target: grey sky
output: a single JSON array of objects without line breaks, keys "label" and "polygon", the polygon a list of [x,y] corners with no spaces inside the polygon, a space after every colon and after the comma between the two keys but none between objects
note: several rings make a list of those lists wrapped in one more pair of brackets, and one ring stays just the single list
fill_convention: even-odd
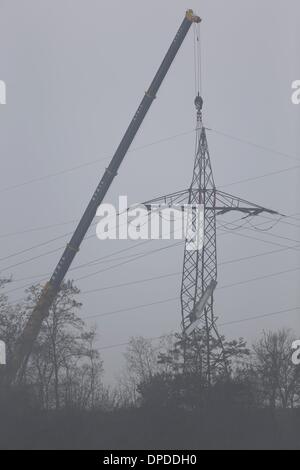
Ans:
[{"label": "grey sky", "polygon": [[[7,104],[0,106],[0,134],[1,156],[0,187],[1,235],[40,226],[63,223],[80,217],[108,161],[102,161],[75,171],[7,191],[3,189],[41,176],[112,155],[171,41],[187,8],[192,8],[204,19],[201,26],[203,70],[204,117],[207,127],[291,155],[295,158],[268,152],[209,131],[208,137],[216,184],[229,192],[287,214],[295,214],[299,221],[287,220],[295,226],[280,223],[269,232],[264,233],[245,230],[240,232],[263,241],[240,237],[236,233],[220,234],[218,245],[219,262],[279,249],[277,245],[292,246],[299,240],[300,224],[299,169],[249,182],[225,187],[237,181],[300,165],[300,107],[291,104],[291,82],[300,78],[299,49],[299,27],[300,5],[297,0],[249,0],[157,1],[43,0],[0,0],[0,79],[7,83]],[[119,194],[128,194],[129,202],[136,202],[185,188],[190,184],[194,153],[194,138],[192,134],[128,154],[106,200],[114,202]],[[194,129],[195,124],[194,95],[193,35],[191,31],[180,51],[134,143],[133,148]],[[216,311],[221,323],[290,308],[300,305],[299,285],[300,271],[217,291]],[[180,321],[180,301],[97,319],[100,346],[126,342],[131,335],[155,336],[178,329]],[[160,300],[179,295],[180,280],[180,276],[120,289],[82,296],[83,306],[82,317]],[[183,253],[180,246],[82,281],[77,284],[84,290],[180,271]],[[299,250],[283,252],[219,267],[219,287],[300,266]],[[230,337],[243,336],[251,342],[263,330],[288,326],[300,334],[299,310],[265,319],[219,328]],[[74,224],[31,233],[1,238],[0,258],[73,230]],[[74,266],[130,246],[131,242],[99,242],[96,236],[84,243]],[[6,271],[16,279],[51,272],[60,256],[59,252]],[[112,378],[121,367],[123,347],[102,351],[108,378]],[[2,262],[4,267],[66,244],[66,239]],[[156,241],[131,252],[136,253],[168,245]],[[71,274],[75,278],[91,273],[90,267]],[[22,290],[11,294],[11,300],[22,298]],[[221,217],[220,223],[232,219]],[[10,285],[15,288],[25,282]]]}]

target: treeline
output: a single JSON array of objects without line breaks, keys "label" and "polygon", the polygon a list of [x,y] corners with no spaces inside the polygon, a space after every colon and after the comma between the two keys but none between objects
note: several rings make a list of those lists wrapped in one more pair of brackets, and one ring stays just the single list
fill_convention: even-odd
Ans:
[{"label": "treeline", "polygon": [[291,360],[293,337],[288,330],[264,333],[250,351],[243,339],[228,341],[222,337],[222,348],[218,340],[211,341],[210,381],[208,378],[208,365],[206,357],[206,338],[203,330],[199,330],[188,340],[180,335],[173,337],[155,347],[152,342],[144,338],[131,338],[126,355],[127,369],[124,375],[121,390],[124,404],[135,406],[162,407],[185,407],[189,409],[203,409],[210,405],[221,407],[235,406],[247,408],[268,409],[293,409],[300,406],[300,367],[293,364]]},{"label": "treeline", "polygon": [[[77,299],[80,292],[72,282],[68,281],[63,286],[51,309],[30,357],[27,369],[21,374],[19,384],[8,392],[2,387],[0,398],[0,449],[2,439],[5,447],[25,445],[26,433],[13,427],[16,420],[28,419],[27,426],[37,429],[45,423],[52,429],[50,443],[42,440],[43,433],[38,433],[37,440],[42,447],[64,445],[70,447],[76,440],[77,446],[89,447],[95,441],[95,447],[125,448],[136,445],[147,448],[163,445],[164,439],[157,440],[156,431],[158,425],[168,436],[164,446],[176,448],[177,442],[185,442],[194,448],[204,448],[216,445],[230,447],[233,441],[225,445],[229,437],[225,428],[235,422],[236,434],[233,440],[241,439],[243,427],[241,420],[242,415],[247,429],[245,440],[256,439],[262,429],[270,434],[270,446],[278,447],[278,430],[283,429],[281,422],[279,429],[273,419],[285,410],[289,415],[288,422],[300,430],[300,367],[293,364],[291,359],[293,336],[288,330],[273,332],[264,332],[250,349],[242,338],[229,341],[224,338],[211,340],[210,362],[207,361],[205,335],[201,328],[187,340],[180,334],[166,336],[155,342],[142,337],[135,337],[130,340],[125,355],[125,367],[116,386],[112,388],[105,386],[103,381],[104,365],[98,350],[99,344],[96,330],[87,327],[81,318],[81,304]],[[0,295],[0,339],[6,342],[8,365],[15,345],[42,288],[38,285],[28,289],[26,298],[22,304],[11,305],[4,294]],[[63,436],[55,443],[61,431],[78,419],[83,419],[85,424],[77,429],[71,429],[71,435],[75,440],[66,441]],[[212,431],[220,428],[219,419],[223,420],[218,439]],[[188,431],[183,431],[185,419],[189,422]],[[1,287],[5,286],[10,280],[1,280]],[[90,437],[85,444],[83,434]],[[180,428],[173,429],[175,420]],[[205,426],[205,433],[197,419]],[[129,422],[134,427],[128,432]],[[208,438],[210,428],[212,443]],[[293,436],[293,431],[284,434]],[[32,422],[34,415],[38,421]],[[105,424],[107,433],[102,429]]]}]

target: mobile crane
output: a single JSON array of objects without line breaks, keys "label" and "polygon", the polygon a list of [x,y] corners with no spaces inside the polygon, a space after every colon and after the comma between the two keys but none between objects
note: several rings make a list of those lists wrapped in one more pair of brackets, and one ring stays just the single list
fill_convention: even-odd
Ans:
[{"label": "mobile crane", "polygon": [[26,367],[33,345],[39,334],[43,322],[49,314],[49,310],[53,302],[59,291],[64,278],[69,269],[94,218],[98,207],[102,202],[116,175],[120,166],[142,123],[174,59],[186,36],[192,24],[201,22],[201,18],[194,14],[193,10],[187,10],[186,14],[148,90],[145,94],[117,149],[109,165],[105,171],[70,241],[67,245],[54,271],[52,276],[43,289],[39,299],[30,316],[15,346],[12,357],[7,366],[5,377],[5,381],[8,385],[16,382],[22,375]]}]

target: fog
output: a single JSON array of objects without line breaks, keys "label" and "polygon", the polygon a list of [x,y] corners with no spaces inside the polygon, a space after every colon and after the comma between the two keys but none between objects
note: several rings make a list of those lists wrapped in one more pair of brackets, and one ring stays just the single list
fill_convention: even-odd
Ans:
[{"label": "fog", "polygon": [[[0,77],[7,85],[6,104],[0,106],[1,169],[0,174],[1,210],[1,276],[11,275],[14,281],[6,290],[19,289],[9,293],[12,303],[24,298],[24,286],[41,279],[47,280],[79,219],[170,44],[187,8],[192,8],[202,17],[201,36],[204,106],[203,113],[216,185],[220,189],[294,218],[274,219],[265,225],[253,228],[267,220],[259,217],[239,230],[219,230],[218,235],[219,284],[216,294],[215,312],[219,320],[219,330],[229,338],[244,337],[251,343],[263,330],[276,330],[284,326],[300,335],[299,248],[282,249],[298,245],[300,226],[299,173],[300,157],[300,107],[291,103],[292,82],[300,77],[299,52],[299,26],[300,4],[296,0],[280,1],[185,1],[173,0],[142,2],[135,0],[102,2],[94,0],[26,1],[2,0],[0,6]],[[126,344],[131,336],[156,337],[180,329],[180,275],[138,284],[134,281],[182,271],[183,246],[176,246],[115,268],[106,269],[122,260],[120,253],[96,266],[71,271],[68,277],[76,280],[97,271],[104,271],[76,282],[81,291],[82,318],[98,326],[98,343],[104,362],[107,382],[113,382],[121,369]],[[195,141],[193,32],[190,31],[166,79],[105,200],[115,204],[119,195],[127,195],[130,203],[135,203],[187,188],[191,182]],[[143,247],[133,247],[134,241],[99,241],[92,226],[72,268],[132,246],[131,254],[143,253],[173,243],[153,240]],[[276,312],[273,316],[222,326],[226,322],[241,320]],[[178,300],[130,310],[137,306],[166,300],[176,296]],[[219,217],[220,225],[237,219],[236,215]],[[84,291],[111,287],[124,283],[133,284],[89,293]],[[22,251],[38,244],[42,246],[26,252]],[[227,262],[246,257],[250,259],[231,263]],[[22,263],[50,251],[47,255]],[[119,310],[123,312],[95,317]]]}]

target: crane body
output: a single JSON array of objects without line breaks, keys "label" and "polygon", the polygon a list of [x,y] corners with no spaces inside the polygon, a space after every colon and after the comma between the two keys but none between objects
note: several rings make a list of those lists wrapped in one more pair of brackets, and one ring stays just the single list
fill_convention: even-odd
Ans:
[{"label": "crane body", "polygon": [[193,23],[200,23],[201,19],[190,10],[188,10],[148,90],[145,94],[119,145],[109,165],[105,171],[84,213],[62,255],[49,281],[44,287],[40,297],[29,318],[25,327],[16,344],[15,349],[10,362],[7,368],[6,379],[9,384],[15,382],[17,378],[24,371],[34,343],[40,331],[42,323],[49,313],[49,310],[72,263],[89,228],[96,214],[97,209],[102,202],[114,179],[126,154],[136,135],[174,59],[190,28]]}]

